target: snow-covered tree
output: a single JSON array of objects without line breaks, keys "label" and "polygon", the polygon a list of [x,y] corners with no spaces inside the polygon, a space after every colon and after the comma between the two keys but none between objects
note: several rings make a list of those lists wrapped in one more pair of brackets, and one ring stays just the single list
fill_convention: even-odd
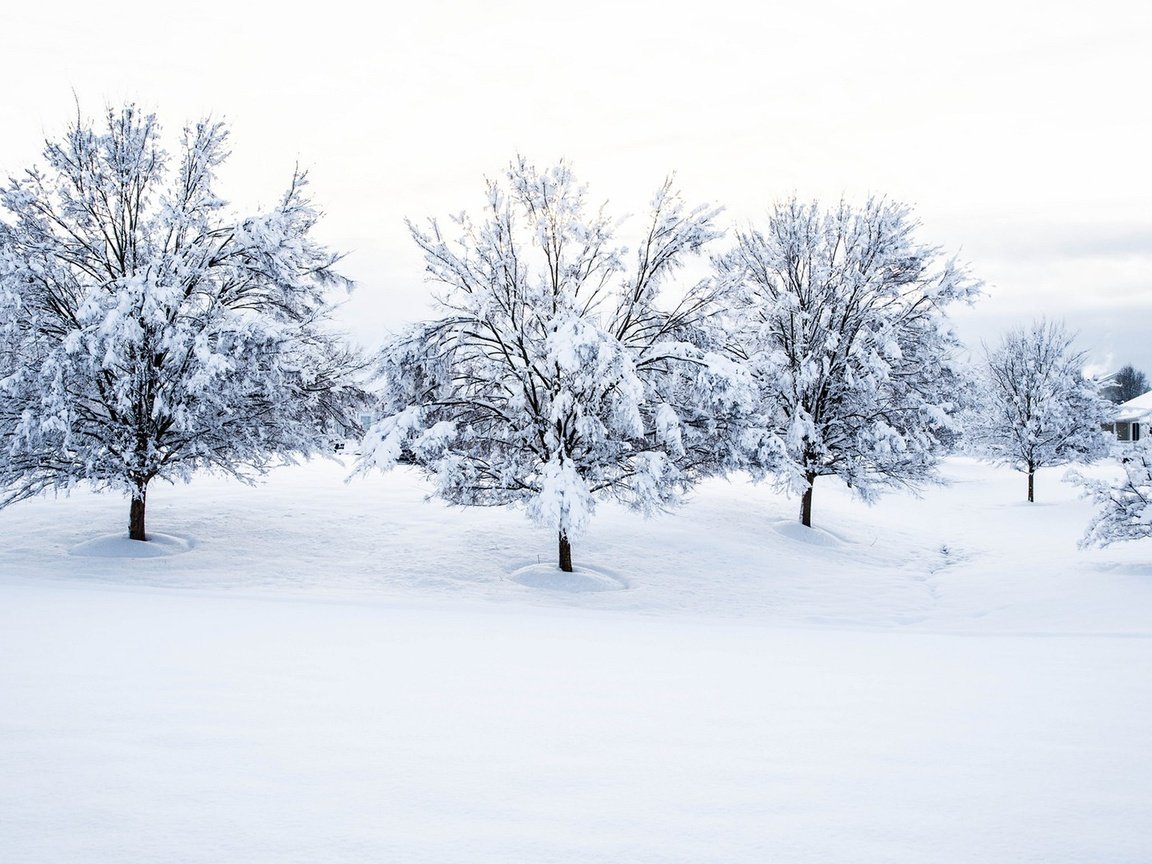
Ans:
[{"label": "snow-covered tree", "polygon": [[1090,546],[1106,546],[1116,542],[1152,537],[1152,452],[1147,444],[1138,444],[1130,447],[1118,448],[1114,454],[1124,470],[1125,478],[1115,483],[1086,477],[1075,470],[1068,472],[1067,479],[1081,487],[1083,495],[1095,503],[1097,508],[1079,545],[1083,548]]},{"label": "snow-covered tree", "polygon": [[1108,440],[1101,427],[1108,419],[1109,403],[1101,396],[1098,382],[1084,375],[1085,354],[1074,349],[1074,337],[1061,324],[1042,320],[1007,333],[996,349],[985,348],[984,380],[981,387],[981,398],[966,431],[974,451],[985,458],[1027,474],[1027,501],[1034,501],[1034,473],[1039,468],[1079,462],[1090,462],[1107,454]]},{"label": "snow-covered tree", "polygon": [[659,301],[685,260],[718,235],[713,207],[687,207],[668,182],[657,192],[636,253],[631,256],[615,242],[616,225],[601,210],[589,211],[583,189],[564,162],[542,172],[520,159],[510,164],[505,183],[489,182],[484,216],[476,221],[463,214],[455,218],[454,238],[447,238],[436,220],[409,229],[424,254],[429,281],[441,288],[442,317],[417,325],[390,342],[382,352],[385,416],[370,432],[360,469],[392,467],[403,454],[415,460],[435,481],[438,494],[450,502],[468,505],[522,504],[536,521],[558,531],[560,569],[572,571],[571,539],[585,527],[598,499],[612,497],[645,512],[674,504],[695,477],[722,459],[728,420],[746,397],[739,368],[708,348],[705,326],[714,309],[714,287],[707,281],[685,288],[665,307]]},{"label": "snow-covered tree", "polygon": [[1108,385],[1104,388],[1107,398],[1114,403],[1123,403],[1142,395],[1150,389],[1146,375],[1130,365],[1124,365],[1112,378]]},{"label": "snow-covered tree", "polygon": [[146,493],[152,479],[186,479],[197,469],[217,470],[248,480],[276,458],[311,454],[354,428],[353,414],[366,395],[350,378],[361,362],[328,327],[333,290],[351,287],[334,269],[338,257],[310,238],[318,216],[306,194],[306,176],[297,172],[275,207],[241,219],[230,215],[216,188],[216,171],[228,156],[225,125],[207,119],[185,129],[174,161],[162,147],[157,117],[130,106],[109,110],[99,126],[79,116],[60,140],[46,142],[44,167],[32,167],[0,191],[0,437],[0,505],[81,481],[130,495],[129,537],[144,541]]},{"label": "snow-covered tree", "polygon": [[750,451],[747,464],[755,476],[772,475],[778,484],[801,495],[800,520],[811,526],[813,485],[818,476],[837,475],[865,501],[873,501],[884,488],[914,486],[933,479],[938,453],[951,430],[957,373],[952,364],[957,341],[944,315],[949,304],[972,301],[980,287],[954,260],[939,261],[939,250],[913,241],[916,224],[906,207],[884,200],[869,200],[862,208],[843,203],[829,210],[792,199],[774,206],[765,229],[738,233],[734,248],[715,262],[722,279],[738,284],[732,307],[732,330],[738,355],[756,377],[764,435],[783,443],[783,459],[776,446]]}]

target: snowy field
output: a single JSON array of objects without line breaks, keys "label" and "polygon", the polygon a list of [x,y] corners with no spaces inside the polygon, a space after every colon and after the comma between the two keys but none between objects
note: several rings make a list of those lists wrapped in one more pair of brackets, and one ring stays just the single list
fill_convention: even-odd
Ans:
[{"label": "snowy field", "polygon": [[564,579],[554,570],[555,538],[513,511],[452,509],[425,499],[422,481],[404,470],[345,483],[346,467],[326,462],[281,469],[255,489],[214,478],[150,489],[149,528],[163,540],[153,557],[124,557],[127,502],[89,494],[25,502],[0,513],[0,859],[5,862],[743,862],[1152,862],[1152,542],[1079,552],[1090,509],[1053,469],[1037,475],[1037,505],[1026,505],[1024,477],[957,458],[945,466],[953,485],[865,507],[828,479],[817,481],[813,530],[796,525],[797,502],[740,482],[706,484],[682,510],[648,521],[606,505],[573,549],[578,573]]}]

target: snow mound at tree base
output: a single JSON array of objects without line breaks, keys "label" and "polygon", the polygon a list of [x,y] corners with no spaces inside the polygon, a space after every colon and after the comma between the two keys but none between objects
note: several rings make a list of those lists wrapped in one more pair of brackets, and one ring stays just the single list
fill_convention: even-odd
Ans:
[{"label": "snow mound at tree base", "polygon": [[604,571],[577,566],[572,573],[562,572],[556,564],[534,564],[514,570],[509,577],[513,581],[526,587],[554,591],[577,593],[625,590],[629,587],[624,579]]},{"label": "snow mound at tree base", "polygon": [[95,538],[72,547],[69,554],[79,557],[110,558],[150,558],[171,556],[181,554],[190,550],[194,544],[190,539],[161,533],[148,533],[148,541],[138,541],[130,539],[120,532]]},{"label": "snow mound at tree base", "polygon": [[772,525],[772,529],[779,535],[793,541],[813,546],[834,547],[841,547],[846,545],[848,541],[823,527],[812,526],[812,527],[802,525],[798,520],[779,520]]}]

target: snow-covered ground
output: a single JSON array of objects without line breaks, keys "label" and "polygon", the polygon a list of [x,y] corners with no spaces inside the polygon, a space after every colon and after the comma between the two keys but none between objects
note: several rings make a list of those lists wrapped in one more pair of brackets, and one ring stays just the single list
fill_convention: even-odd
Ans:
[{"label": "snow-covered ground", "polygon": [[1025,479],[1010,472],[955,458],[946,465],[953,485],[864,507],[831,480],[817,481],[814,530],[796,525],[797,502],[740,482],[706,484],[682,510],[650,521],[604,506],[573,550],[579,573],[564,578],[552,568],[556,539],[513,511],[452,509],[424,499],[425,486],[406,470],[345,483],[346,467],[323,462],[279,470],[255,489],[214,478],[150,490],[149,527],[164,544],[146,548],[112,537],[128,519],[126,501],[87,493],[20,503],[0,514],[0,862],[92,862],[1147,862],[1152,853],[1152,542],[1077,551],[1090,511],[1055,470],[1039,473],[1036,505],[1024,504]]}]

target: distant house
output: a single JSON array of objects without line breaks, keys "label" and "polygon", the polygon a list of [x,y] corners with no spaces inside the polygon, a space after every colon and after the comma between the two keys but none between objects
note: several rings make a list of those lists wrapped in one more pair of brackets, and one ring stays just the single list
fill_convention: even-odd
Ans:
[{"label": "distant house", "polygon": [[1149,434],[1152,423],[1152,390],[1135,398],[1116,406],[1113,422],[1104,424],[1104,430],[1114,434],[1118,442],[1128,443],[1137,442]]}]

